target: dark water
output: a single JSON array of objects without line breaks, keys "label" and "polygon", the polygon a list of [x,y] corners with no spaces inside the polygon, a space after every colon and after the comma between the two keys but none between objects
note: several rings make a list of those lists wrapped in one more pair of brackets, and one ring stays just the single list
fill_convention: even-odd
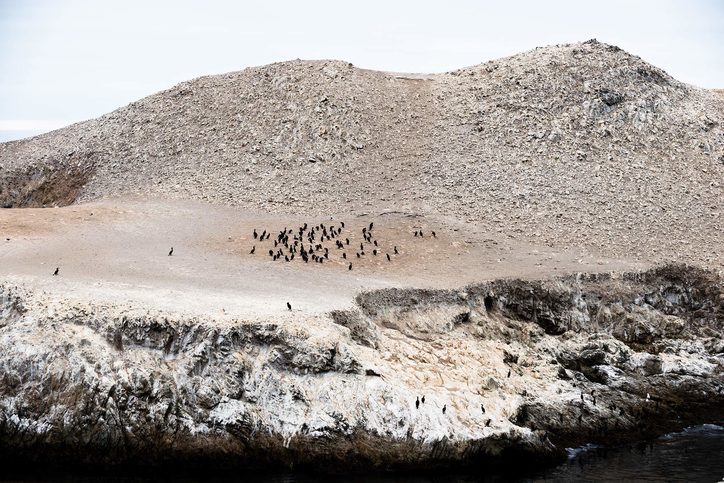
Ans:
[{"label": "dark water", "polygon": [[520,471],[515,474],[481,474],[373,475],[326,477],[292,474],[254,475],[241,471],[237,474],[226,474],[222,476],[176,475],[172,478],[146,477],[118,477],[56,473],[42,476],[32,470],[27,474],[4,475],[0,467],[0,481],[44,482],[51,481],[89,483],[143,483],[153,481],[179,481],[183,482],[202,481],[214,482],[289,483],[335,482],[366,483],[456,483],[479,482],[541,482],[545,481],[568,482],[587,481],[591,482],[668,481],[697,482],[724,482],[724,425],[702,425],[664,436],[655,441],[614,448],[589,447],[569,450],[569,458],[567,462],[555,467],[530,473],[525,471],[525,462],[521,461]]}]

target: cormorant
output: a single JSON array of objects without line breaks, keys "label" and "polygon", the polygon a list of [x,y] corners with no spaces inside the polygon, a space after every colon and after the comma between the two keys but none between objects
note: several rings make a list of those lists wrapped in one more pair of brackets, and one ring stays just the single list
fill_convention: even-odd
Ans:
[{"label": "cormorant", "polygon": [[344,228],[345,226],[344,222],[339,222],[341,223],[341,227]]},{"label": "cormorant", "polygon": [[376,256],[377,255],[377,251],[375,248],[373,251],[373,255]]},{"label": "cormorant", "polygon": [[446,405],[444,405],[442,409],[442,413],[445,414],[446,412]]},{"label": "cormorant", "polygon": [[254,229],[253,234],[253,238],[256,239],[257,239],[258,235],[256,229]]},{"label": "cormorant", "polygon": [[435,239],[436,235],[435,231],[432,231],[432,235]]},{"label": "cormorant", "polygon": [[357,258],[360,258],[360,254],[358,251],[356,254]]},{"label": "cormorant", "polygon": [[415,231],[414,234],[415,237],[419,236],[418,235],[418,231]]},{"label": "cormorant", "polygon": [[57,276],[59,272],[59,267],[57,267],[54,272],[53,275],[53,276]]},{"label": "cormorant", "polygon": [[420,401],[418,396],[416,399],[415,406],[416,404],[416,409],[419,409]]},{"label": "cormorant", "polygon": [[486,412],[483,404],[481,404],[481,409],[483,414],[485,414],[485,412]]},{"label": "cormorant", "polygon": [[394,254],[398,254],[398,250],[396,246],[394,246]]},{"label": "cormorant", "polygon": [[378,246],[378,244],[377,240],[374,240],[374,245],[377,246]]},{"label": "cormorant", "polygon": [[349,239],[347,237],[346,239],[346,244],[349,245],[350,243]]},{"label": "cormorant", "polygon": [[369,230],[372,230],[373,226],[373,222],[372,221],[369,225]]},{"label": "cormorant", "polygon": [[424,405],[425,401],[425,396],[423,395],[421,399],[421,401]]},{"label": "cormorant", "polygon": [[509,368],[507,376],[509,378],[511,375],[511,371]]},{"label": "cormorant", "polygon": [[173,254],[173,252],[174,250],[172,246],[168,254],[168,256],[172,256]]},{"label": "cormorant", "polygon": [[288,301],[287,304],[286,303],[288,310],[290,310],[291,312],[292,308],[292,307],[290,303]]},{"label": "cormorant", "polygon": [[391,258],[389,254],[386,254],[386,256],[389,262],[390,260],[391,262]]},{"label": "cormorant", "polygon": [[252,251],[251,249],[250,254],[254,254],[255,252],[255,246],[253,246]]},{"label": "cormorant", "polygon": [[344,259],[348,258],[346,257],[346,253],[343,253],[343,259]]},{"label": "cormorant", "polygon": [[349,269],[351,272],[352,268],[352,263],[350,262],[348,267],[348,271]]},{"label": "cormorant", "polygon": [[485,423],[485,426],[488,427],[489,427],[491,423],[491,419],[487,419]]},{"label": "cormorant", "polygon": [[361,242],[360,245],[360,250],[364,250],[363,244]]}]

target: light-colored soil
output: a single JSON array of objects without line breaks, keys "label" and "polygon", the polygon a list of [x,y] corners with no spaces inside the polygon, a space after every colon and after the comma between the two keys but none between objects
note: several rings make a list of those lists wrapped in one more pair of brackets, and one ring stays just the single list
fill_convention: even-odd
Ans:
[{"label": "light-colored soil", "polygon": [[[229,317],[253,318],[271,314],[287,314],[286,302],[292,303],[294,313],[319,313],[350,306],[356,294],[367,289],[397,286],[415,287],[458,288],[468,283],[507,276],[543,278],[576,271],[592,271],[640,268],[645,264],[607,258],[576,250],[531,245],[472,224],[458,222],[449,218],[402,213],[371,213],[362,216],[340,215],[323,218],[302,218],[295,216],[274,216],[199,202],[123,200],[118,199],[53,209],[9,209],[0,211],[1,250],[0,273],[2,277],[65,299],[141,307],[167,312],[203,314],[222,319]],[[272,260],[268,253],[278,232],[286,227],[295,230],[306,222],[311,226],[321,223],[339,226],[340,220],[346,223],[340,238],[351,243],[340,251],[331,240],[323,243],[330,250],[326,263],[305,263],[298,257],[290,262]],[[373,255],[374,245],[365,242],[364,256],[356,257],[363,239],[361,229],[374,221],[374,238],[378,243],[378,256]],[[272,238],[263,242],[253,240],[253,229],[271,231]],[[422,230],[424,237],[414,237],[415,230]],[[51,276],[56,267],[60,268],[59,276]],[[248,254],[253,246],[257,247],[254,255]],[[174,256],[166,255],[173,246]]]}]

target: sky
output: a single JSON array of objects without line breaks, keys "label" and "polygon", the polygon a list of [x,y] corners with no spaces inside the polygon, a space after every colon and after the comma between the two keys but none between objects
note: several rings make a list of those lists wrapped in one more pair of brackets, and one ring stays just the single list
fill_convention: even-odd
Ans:
[{"label": "sky", "polygon": [[369,0],[353,2],[341,0],[289,1],[163,0],[0,0],[0,141],[26,137],[100,115],[191,78],[292,59],[341,59],[364,68],[404,72],[443,72],[551,44],[575,42],[594,38],[620,47],[661,68],[679,80],[706,88],[724,88],[724,0],[581,0],[417,1]]}]

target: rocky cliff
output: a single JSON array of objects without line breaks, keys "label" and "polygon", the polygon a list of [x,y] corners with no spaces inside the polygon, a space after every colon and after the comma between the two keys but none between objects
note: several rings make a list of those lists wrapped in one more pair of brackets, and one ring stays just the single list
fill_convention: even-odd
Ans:
[{"label": "rocky cliff", "polygon": [[284,319],[216,321],[202,318],[176,319],[167,315],[117,307],[50,303],[40,295],[4,283],[0,289],[0,451],[6,461],[66,461],[119,465],[183,465],[309,467],[316,469],[424,468],[450,464],[478,464],[523,454],[545,460],[560,458],[566,446],[588,442],[632,439],[679,427],[689,422],[724,418],[724,286],[719,275],[691,267],[671,265],[643,272],[569,276],[545,281],[502,279],[451,290],[384,289],[360,294],[353,308],[315,317],[299,315]]}]

